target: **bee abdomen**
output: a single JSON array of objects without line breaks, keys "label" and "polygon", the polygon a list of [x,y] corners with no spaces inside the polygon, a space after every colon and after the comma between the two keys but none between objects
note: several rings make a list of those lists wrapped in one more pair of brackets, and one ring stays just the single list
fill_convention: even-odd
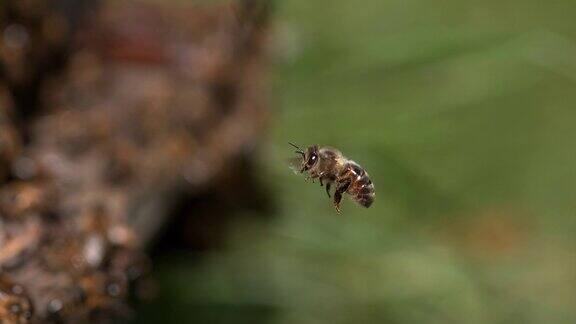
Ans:
[{"label": "bee abdomen", "polygon": [[357,196],[356,199],[358,202],[358,203],[367,208],[371,206],[374,200],[374,192],[370,193],[372,194],[368,194]]},{"label": "bee abdomen", "polygon": [[354,184],[353,196],[356,201],[361,205],[367,208],[371,206],[374,200],[375,192],[373,184],[365,172],[362,177]]}]

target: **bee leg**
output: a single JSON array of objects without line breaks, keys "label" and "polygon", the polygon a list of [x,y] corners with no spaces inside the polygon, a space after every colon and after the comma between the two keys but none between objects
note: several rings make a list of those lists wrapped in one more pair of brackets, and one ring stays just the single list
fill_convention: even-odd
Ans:
[{"label": "bee leg", "polygon": [[344,182],[339,182],[337,185],[336,190],[334,194],[334,205],[336,209],[337,212],[340,213],[340,204],[342,197],[342,193],[346,192],[350,185],[350,180],[348,180]]},{"label": "bee leg", "polygon": [[331,197],[330,193],[331,183],[328,182],[326,185],[325,190],[326,188],[326,192],[329,198]]},{"label": "bee leg", "polygon": [[340,192],[336,191],[334,194],[334,206],[336,210],[337,213],[341,213],[340,204],[340,202],[342,198],[342,194]]},{"label": "bee leg", "polygon": [[336,190],[334,194],[334,205],[337,212],[340,213],[340,207],[339,207],[342,197],[342,193],[337,190]]},{"label": "bee leg", "polygon": [[326,172],[322,172],[318,175],[319,181],[321,186],[323,186],[323,180],[325,173]]},{"label": "bee leg", "polygon": [[313,184],[314,182],[315,184],[315,179],[319,177],[317,173],[313,172],[310,172],[307,178],[307,180],[311,180]]}]

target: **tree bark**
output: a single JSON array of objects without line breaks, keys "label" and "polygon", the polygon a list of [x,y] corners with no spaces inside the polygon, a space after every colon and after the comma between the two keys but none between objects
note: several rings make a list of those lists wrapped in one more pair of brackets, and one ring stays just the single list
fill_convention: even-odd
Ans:
[{"label": "tree bark", "polygon": [[194,193],[212,185],[234,162],[253,151],[267,121],[264,39],[266,35],[269,6],[265,1],[246,1],[206,6],[144,1],[138,2],[109,1],[96,5],[83,1],[6,0],[0,6],[0,29],[3,39],[0,49],[0,269],[0,318],[7,323],[104,321],[130,316],[129,300],[147,295],[145,275],[151,265],[144,251],[168,216],[168,209],[179,192]]}]

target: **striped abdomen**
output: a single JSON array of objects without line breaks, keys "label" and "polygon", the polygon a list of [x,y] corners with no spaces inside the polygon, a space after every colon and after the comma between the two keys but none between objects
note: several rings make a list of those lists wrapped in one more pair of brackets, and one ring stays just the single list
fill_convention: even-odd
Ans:
[{"label": "striped abdomen", "polygon": [[350,184],[346,192],[355,200],[360,204],[366,208],[370,207],[374,200],[375,194],[374,186],[367,173],[364,169],[354,162],[350,161],[346,165],[344,169],[343,176],[350,180]]}]

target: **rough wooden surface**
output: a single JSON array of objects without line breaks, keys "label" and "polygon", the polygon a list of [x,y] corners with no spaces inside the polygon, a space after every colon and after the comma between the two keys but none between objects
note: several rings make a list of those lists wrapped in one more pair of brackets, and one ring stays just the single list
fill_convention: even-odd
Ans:
[{"label": "rough wooden surface", "polygon": [[[191,4],[166,5],[161,2],[105,2],[96,7],[61,1],[54,2],[9,0],[0,4],[0,29],[3,38],[0,47],[0,268],[0,317],[5,323],[105,321],[131,316],[128,300],[147,295],[145,275],[151,265],[143,251],[164,221],[173,196],[178,191],[194,192],[208,186],[230,167],[230,163],[254,149],[267,117],[263,49],[266,25],[266,8],[258,1],[202,6]],[[83,20],[74,19],[81,12]]]}]

